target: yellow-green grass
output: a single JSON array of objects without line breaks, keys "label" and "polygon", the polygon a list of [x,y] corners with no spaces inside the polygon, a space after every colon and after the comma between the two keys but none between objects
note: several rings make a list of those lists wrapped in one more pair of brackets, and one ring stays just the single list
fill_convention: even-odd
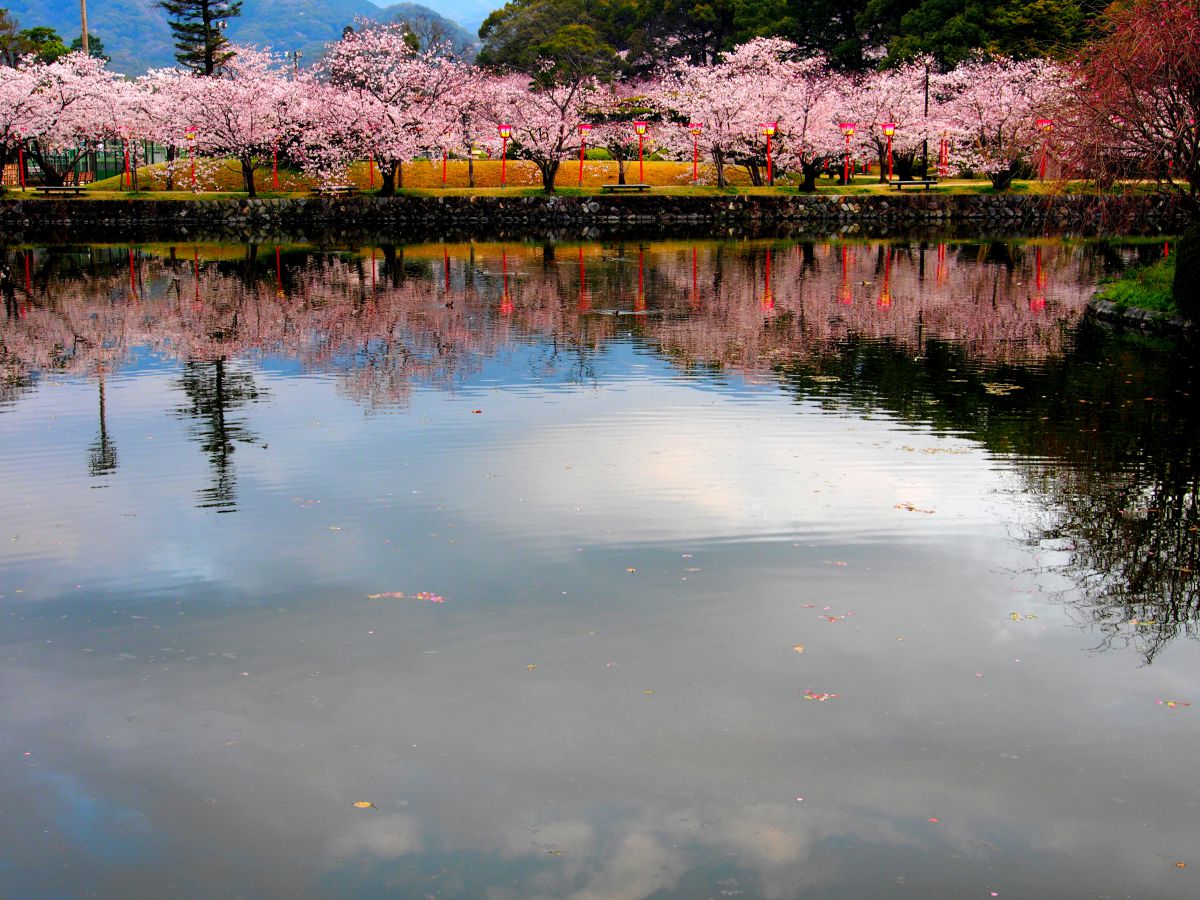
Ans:
[{"label": "yellow-green grass", "polygon": [[[509,160],[505,166],[506,187],[501,187],[501,161],[483,160],[474,162],[474,187],[468,187],[468,161],[448,159],[444,186],[441,159],[412,161],[404,165],[401,192],[421,196],[526,196],[543,192],[537,166],[526,160]],[[123,199],[134,196],[150,199],[214,199],[246,196],[239,165],[231,159],[201,162],[197,193],[191,190],[190,163],[177,163],[174,190],[166,191],[166,164],[139,167],[137,175],[139,192],[125,190],[123,174],[89,184],[81,196],[90,199]],[[727,188],[722,191],[715,187],[715,172],[711,166],[699,166],[700,183],[693,186],[691,163],[647,159],[641,168],[636,160],[626,164],[626,182],[648,182],[656,195],[707,196],[720,193],[766,195],[795,191],[797,182],[791,174],[777,179],[775,187],[752,186],[744,168],[726,167]],[[572,193],[597,194],[602,186],[618,182],[618,164],[609,160],[585,160],[580,190],[578,160],[564,160],[556,176],[556,190],[568,195]],[[304,195],[319,187],[312,179],[292,170],[279,170],[280,190],[273,190],[270,165],[255,172],[256,193],[263,198]],[[876,174],[854,176],[850,185],[841,185],[826,176],[817,180],[818,193],[836,195],[897,194],[893,184],[879,182]],[[1095,190],[1083,182],[1017,181],[1008,194],[1071,194]],[[943,179],[929,192],[943,194],[983,194],[995,192],[987,179]],[[362,192],[378,191],[382,183],[378,168],[361,161],[350,165],[346,181]],[[902,192],[925,192],[924,187],[911,187]],[[30,197],[44,196],[31,189],[24,194]]]}]

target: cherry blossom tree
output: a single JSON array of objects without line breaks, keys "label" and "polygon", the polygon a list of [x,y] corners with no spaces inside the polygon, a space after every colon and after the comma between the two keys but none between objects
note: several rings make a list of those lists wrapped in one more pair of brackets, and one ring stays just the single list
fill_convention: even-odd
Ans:
[{"label": "cherry blossom tree", "polygon": [[894,128],[892,143],[893,168],[902,179],[911,178],[919,157],[927,153],[930,144],[936,145],[943,133],[951,127],[943,121],[943,108],[938,99],[946,92],[942,86],[943,76],[932,69],[932,60],[923,60],[892,69],[869,73],[861,77],[844,95],[844,121],[855,121],[857,145],[867,148],[879,161],[881,182],[887,180],[888,144],[882,125],[889,122]]},{"label": "cherry blossom tree", "polygon": [[171,81],[171,100],[185,113],[189,127],[194,128],[194,147],[200,153],[215,156],[231,156],[238,162],[246,192],[251,198],[256,196],[254,173],[266,164],[276,146],[293,133],[287,110],[294,101],[293,83],[288,79],[282,58],[265,51],[240,46],[219,77],[200,78],[180,76]]},{"label": "cherry blossom tree", "polygon": [[986,173],[997,190],[1006,190],[1023,167],[1032,165],[1045,143],[1045,132],[1037,127],[1037,119],[1048,116],[1060,102],[1066,83],[1064,70],[1053,62],[1041,59],[1018,61],[1001,59],[993,61],[975,61],[962,64],[946,76],[945,86],[953,94],[945,106],[946,123],[954,129],[951,138],[969,165]]},{"label": "cherry blossom tree", "polygon": [[329,81],[353,96],[350,102],[364,114],[362,126],[365,149],[380,166],[383,181],[381,195],[393,195],[398,181],[402,187],[402,164],[424,149],[442,146],[459,116],[449,103],[464,76],[463,65],[445,55],[437,45],[418,50],[404,25],[361,22],[359,27],[328,48],[320,70]]},{"label": "cherry blossom tree", "polygon": [[487,90],[487,116],[494,126],[509,124],[519,153],[534,162],[540,172],[544,193],[554,193],[556,173],[564,157],[579,151],[578,125],[585,119],[585,110],[592,108],[597,89],[596,82],[590,78],[580,78],[562,82],[541,83],[529,81],[528,76],[514,74],[494,78]]}]

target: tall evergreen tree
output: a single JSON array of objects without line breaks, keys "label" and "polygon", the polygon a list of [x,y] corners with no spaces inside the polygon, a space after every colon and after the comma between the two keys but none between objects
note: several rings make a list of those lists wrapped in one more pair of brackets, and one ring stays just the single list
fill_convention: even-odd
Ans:
[{"label": "tall evergreen tree", "polygon": [[236,54],[224,48],[229,44],[224,33],[224,22],[241,14],[242,0],[159,0],[157,5],[166,11],[176,50],[175,57],[180,64],[196,73],[211,76]]}]

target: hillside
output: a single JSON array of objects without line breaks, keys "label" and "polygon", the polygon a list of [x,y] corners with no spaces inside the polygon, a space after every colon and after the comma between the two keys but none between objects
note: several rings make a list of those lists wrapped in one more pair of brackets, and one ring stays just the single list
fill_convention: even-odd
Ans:
[{"label": "hillside", "polygon": [[[359,17],[382,21],[422,14],[442,21],[442,27],[455,36],[456,43],[474,43],[475,36],[429,8],[411,2],[381,8],[368,0],[244,0],[242,15],[230,21],[228,36],[232,41],[270,47],[282,51],[302,50],[304,61],[315,61],[322,53],[325,43],[339,39],[343,28]],[[116,71],[136,76],[150,68],[174,66],[173,49],[164,11],[157,7],[153,0],[88,0],[89,31],[101,39]],[[81,33],[78,3],[46,0],[0,0],[0,4],[14,15],[22,29],[44,24],[57,30],[67,44]]]}]

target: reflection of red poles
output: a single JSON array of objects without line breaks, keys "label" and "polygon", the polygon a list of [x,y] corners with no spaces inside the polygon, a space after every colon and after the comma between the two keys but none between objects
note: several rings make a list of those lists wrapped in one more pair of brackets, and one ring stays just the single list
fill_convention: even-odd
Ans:
[{"label": "reflection of red poles", "polygon": [[506,124],[502,124],[498,126],[498,132],[502,139],[502,157],[501,188],[506,187],[506,168],[507,146],[508,139],[511,135],[511,126]]},{"label": "reflection of red poles", "polygon": [[761,305],[764,310],[770,310],[774,308],[774,300],[771,288],[771,250],[767,247],[765,258],[765,277],[764,282],[765,286],[763,299]]},{"label": "reflection of red poles", "polygon": [[590,299],[587,292],[586,277],[586,272],[582,244],[578,249],[578,257],[580,290],[578,304],[579,311],[586,311],[590,309]]},{"label": "reflection of red poles", "polygon": [[128,253],[131,291],[132,296],[136,299],[137,293],[136,277],[134,263],[134,252],[132,248],[129,248]]},{"label": "reflection of red poles", "polygon": [[692,303],[693,307],[698,306],[698,280],[697,257],[697,250],[694,245],[692,248]]},{"label": "reflection of red poles", "polygon": [[885,122],[880,126],[884,134],[887,138],[887,162],[888,170],[887,179],[891,182],[893,175],[893,157],[892,153],[893,141],[893,136],[895,132],[896,126],[894,122]]},{"label": "reflection of red poles", "polygon": [[771,138],[776,133],[777,127],[777,122],[761,123],[762,132],[766,138],[766,148],[767,180],[768,186],[773,186],[773,174],[771,150]]},{"label": "reflection of red poles", "polygon": [[23,255],[24,259],[25,283],[27,296],[32,297],[31,267],[30,256],[30,252],[26,251]]},{"label": "reflection of red poles", "polygon": [[844,168],[843,182],[848,185],[850,181],[851,152],[850,147],[850,140],[855,131],[856,123],[852,122],[841,122],[839,127],[845,137]]},{"label": "reflection of red poles", "polygon": [[583,174],[585,154],[586,134],[592,128],[591,124],[586,123],[582,123],[577,126],[580,133],[580,150],[578,180],[578,187],[582,188],[583,182]]},{"label": "reflection of red poles", "polygon": [[448,249],[444,247],[443,249],[444,259],[444,290],[448,295],[450,291],[450,266],[448,254]]},{"label": "reflection of red poles", "polygon": [[936,283],[942,284],[946,277],[946,245],[940,242],[937,247],[937,258]]},{"label": "reflection of red poles", "polygon": [[639,181],[645,183],[644,174],[644,165],[643,156],[644,138],[648,129],[648,123],[641,121],[633,122],[635,131],[637,133],[639,141]]},{"label": "reflection of red poles", "polygon": [[892,254],[892,250],[889,246],[886,251],[884,279],[878,304],[880,308],[885,308],[890,307],[892,300],[890,292],[890,267]]},{"label": "reflection of red poles", "polygon": [[693,161],[693,184],[697,183],[698,179],[698,140],[703,128],[703,123],[693,122],[688,124],[689,132],[693,135],[694,152]]},{"label": "reflection of red poles", "polygon": [[200,277],[198,261],[198,249],[194,247],[193,250],[194,276],[195,291],[194,302],[198,306],[200,302],[200,294],[199,281]]},{"label": "reflection of red poles", "polygon": [[281,254],[280,247],[276,244],[275,249],[276,281],[277,279],[277,296],[284,297],[284,291],[282,286],[281,267]]},{"label": "reflection of red poles", "polygon": [[1035,251],[1035,283],[1037,291],[1037,296],[1030,301],[1030,309],[1034,312],[1039,312],[1045,309],[1046,303],[1044,292],[1045,281],[1042,266],[1042,251],[1041,247],[1037,247]]},{"label": "reflection of red poles", "polygon": [[841,287],[841,302],[845,305],[850,305],[852,301],[851,293],[848,278],[848,264],[849,258],[848,245],[843,244],[842,248],[841,259],[842,278]]},{"label": "reflection of red poles", "polygon": [[376,248],[372,246],[371,253],[371,266],[372,288],[372,295],[374,296],[376,292],[377,274],[376,252]]},{"label": "reflection of red poles", "polygon": [[638,280],[637,293],[635,301],[635,311],[644,311],[646,307],[646,300],[644,290],[644,249],[639,248],[638,272]]},{"label": "reflection of red poles", "polygon": [[1163,259],[1169,258],[1170,254],[1170,247],[1168,241],[1164,241],[1163,248]]},{"label": "reflection of red poles", "polygon": [[513,313],[513,305],[509,294],[506,251],[502,251],[502,262],[503,284],[502,300],[500,310],[505,315]]}]

